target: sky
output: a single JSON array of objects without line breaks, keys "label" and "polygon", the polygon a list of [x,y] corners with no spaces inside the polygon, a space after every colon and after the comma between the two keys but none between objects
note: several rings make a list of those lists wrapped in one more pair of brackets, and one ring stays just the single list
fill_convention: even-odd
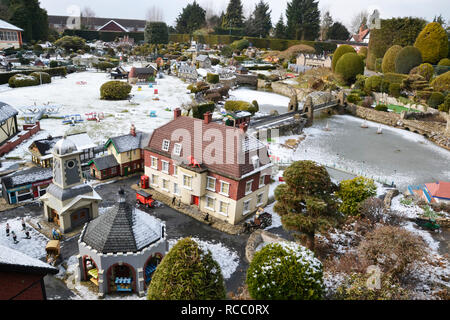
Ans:
[{"label": "sky", "polygon": [[[94,11],[97,17],[114,18],[145,19],[147,11],[153,6],[159,7],[163,14],[164,21],[170,25],[174,25],[177,17],[183,8],[194,0],[134,0],[128,1],[116,0],[40,0],[41,6],[46,9],[49,15],[68,15],[88,7]],[[352,0],[319,0],[319,7],[322,11],[329,10],[334,20],[349,26],[354,15],[363,10],[371,12],[375,9],[379,10],[381,18],[413,16],[424,18],[430,22],[435,15],[442,14],[447,22],[450,18],[450,1],[446,0],[371,0],[364,1]],[[272,11],[272,20],[275,25],[281,15],[285,13],[288,0],[263,0],[268,3]],[[229,0],[196,0],[205,9],[209,8],[218,14],[227,7]],[[250,14],[258,0],[242,0],[245,17]]]}]

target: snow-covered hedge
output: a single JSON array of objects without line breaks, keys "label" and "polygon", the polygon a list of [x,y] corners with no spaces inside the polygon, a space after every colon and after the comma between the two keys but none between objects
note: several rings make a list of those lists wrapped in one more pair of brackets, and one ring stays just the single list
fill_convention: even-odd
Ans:
[{"label": "snow-covered hedge", "polygon": [[18,74],[11,77],[8,82],[10,87],[13,88],[24,87],[31,86],[35,86],[40,84],[39,79],[38,81],[35,77],[22,74]]},{"label": "snow-covered hedge", "polygon": [[132,87],[128,83],[119,81],[110,81],[103,84],[100,89],[101,97],[101,99],[108,100],[123,100],[127,99],[128,96],[131,91]]},{"label": "snow-covered hedge", "polygon": [[324,291],[323,278],[323,268],[321,262],[314,256],[313,252],[298,244],[291,242],[281,242],[267,245],[258,252],[256,252],[247,272],[247,278],[246,282],[251,296],[255,299],[282,299],[309,300],[320,299]]},{"label": "snow-covered hedge", "polygon": [[44,72],[34,72],[29,75],[33,77],[40,83],[40,82],[42,78],[42,84],[46,84],[51,83],[51,77],[48,73]]}]

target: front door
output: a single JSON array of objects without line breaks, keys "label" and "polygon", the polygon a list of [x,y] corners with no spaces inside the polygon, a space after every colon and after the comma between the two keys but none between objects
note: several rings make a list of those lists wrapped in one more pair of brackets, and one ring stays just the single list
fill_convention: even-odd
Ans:
[{"label": "front door", "polygon": [[52,209],[51,212],[51,217],[54,223],[58,225],[59,227],[60,225],[59,216],[56,210]]},{"label": "front door", "polygon": [[89,209],[85,208],[72,213],[71,216],[71,227],[74,228],[78,226],[82,225],[88,221],[89,217]]},{"label": "front door", "polygon": [[197,196],[192,196],[192,203],[197,206],[199,206],[199,197]]},{"label": "front door", "polygon": [[128,174],[128,167],[124,167],[124,175],[127,176]]}]

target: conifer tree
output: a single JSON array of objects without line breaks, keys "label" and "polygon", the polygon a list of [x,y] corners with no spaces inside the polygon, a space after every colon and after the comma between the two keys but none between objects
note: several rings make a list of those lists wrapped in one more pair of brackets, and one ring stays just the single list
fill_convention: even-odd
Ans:
[{"label": "conifer tree", "polygon": [[300,40],[314,40],[319,37],[320,27],[320,12],[318,6],[318,1],[310,0],[293,0],[287,4],[286,14],[287,20],[287,31],[289,38]]}]

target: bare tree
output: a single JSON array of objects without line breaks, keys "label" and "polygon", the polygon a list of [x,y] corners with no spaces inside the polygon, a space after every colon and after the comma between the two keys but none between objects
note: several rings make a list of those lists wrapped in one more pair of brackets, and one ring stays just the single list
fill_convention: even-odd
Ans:
[{"label": "bare tree", "polygon": [[93,27],[93,18],[97,17],[96,16],[96,13],[89,7],[84,7],[81,13],[81,17],[83,18],[83,22],[82,24],[89,29]]},{"label": "bare tree", "polygon": [[367,26],[367,23],[369,14],[367,10],[363,10],[354,15],[351,21],[350,27],[349,29],[350,33],[355,34],[357,34],[358,33],[361,26]]},{"label": "bare tree", "polygon": [[148,9],[147,12],[146,17],[147,21],[154,22],[162,22],[164,19],[164,15],[163,10],[159,7],[154,5]]}]

